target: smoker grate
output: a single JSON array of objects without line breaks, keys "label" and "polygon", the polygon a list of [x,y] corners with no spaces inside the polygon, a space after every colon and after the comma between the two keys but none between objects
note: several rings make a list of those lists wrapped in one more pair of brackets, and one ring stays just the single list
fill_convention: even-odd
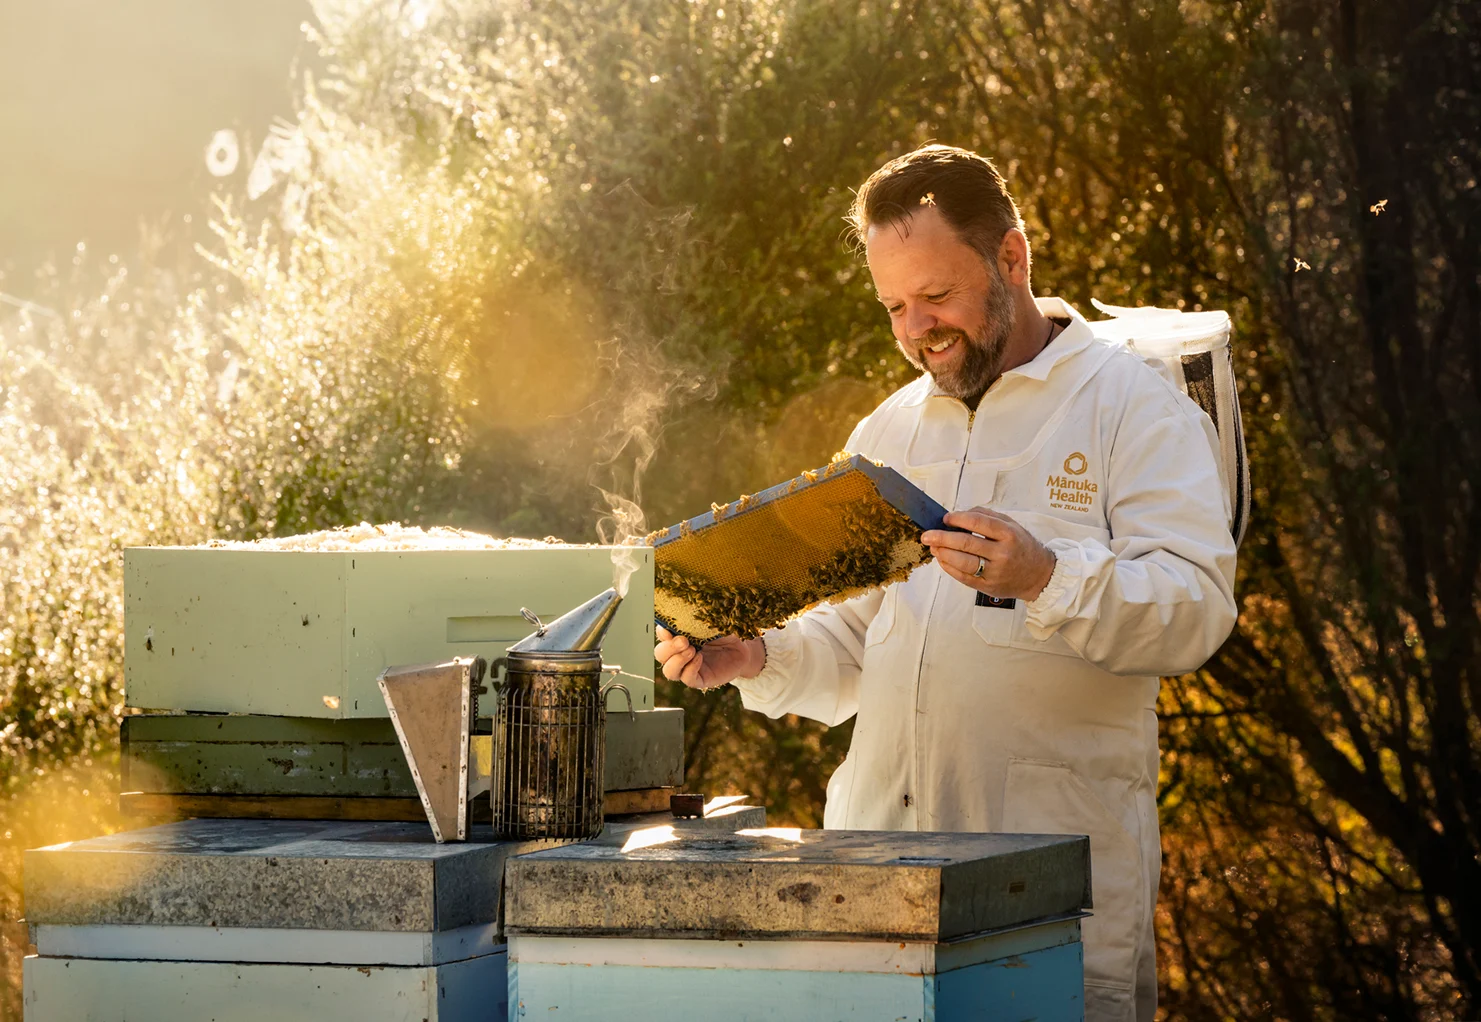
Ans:
[{"label": "smoker grate", "polygon": [[701,642],[729,633],[751,637],[818,603],[843,599],[901,578],[930,558],[929,550],[918,542],[922,530],[943,527],[944,508],[893,470],[855,454],[835,459],[831,464],[649,536],[655,551],[655,616],[670,631]]},{"label": "smoker grate", "polygon": [[499,686],[494,722],[494,772],[491,796],[495,834],[507,839],[584,839],[600,833],[603,825],[603,783],[605,764],[605,701],[600,689],[601,661],[597,651],[570,664],[547,662],[557,654],[544,656],[546,671],[538,663],[522,670],[514,656],[507,659],[507,679]]}]

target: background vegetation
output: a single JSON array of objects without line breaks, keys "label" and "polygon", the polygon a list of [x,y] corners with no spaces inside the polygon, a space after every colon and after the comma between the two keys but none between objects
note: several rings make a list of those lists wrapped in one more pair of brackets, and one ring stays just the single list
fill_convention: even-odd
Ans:
[{"label": "background vegetation", "polygon": [[[1223,2],[691,0],[319,4],[325,66],[259,164],[271,211],[247,213],[241,180],[222,194],[207,259],[96,264],[86,251],[26,285],[44,308],[0,311],[0,830],[6,918],[19,917],[19,849],[112,829],[121,691],[121,550],[128,545],[284,534],[366,519],[455,524],[512,534],[594,539],[606,490],[635,498],[656,525],[827,460],[859,416],[909,376],[841,230],[850,190],[887,157],[934,138],[994,155],[1026,210],[1041,293],[1231,311],[1255,476],[1256,518],[1241,555],[1240,628],[1207,668],[1163,687],[1161,969],[1165,1013],[1174,1018],[1459,1019],[1481,1007],[1481,659],[1476,577],[1481,555],[1481,247],[1481,11],[1462,0],[1229,0]],[[817,825],[825,780],[847,745],[849,731],[741,714],[734,691],[702,696],[669,685],[663,695],[688,708],[690,773],[700,787],[753,792],[782,820]],[[8,924],[6,1011],[16,1018],[24,927]]]}]

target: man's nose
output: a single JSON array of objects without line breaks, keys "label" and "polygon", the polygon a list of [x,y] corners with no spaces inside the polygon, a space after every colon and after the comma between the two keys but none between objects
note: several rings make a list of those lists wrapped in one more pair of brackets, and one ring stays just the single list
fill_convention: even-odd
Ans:
[{"label": "man's nose", "polygon": [[918,340],[938,325],[938,321],[928,308],[916,304],[907,308],[905,318],[905,328],[908,339]]}]

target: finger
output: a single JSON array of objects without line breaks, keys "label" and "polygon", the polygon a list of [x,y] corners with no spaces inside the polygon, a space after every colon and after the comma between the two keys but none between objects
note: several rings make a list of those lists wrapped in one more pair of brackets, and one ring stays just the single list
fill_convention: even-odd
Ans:
[{"label": "finger", "polygon": [[683,670],[679,679],[687,686],[699,688],[699,678],[703,663],[703,654],[696,650],[693,657]]},{"label": "finger", "polygon": [[996,596],[999,590],[999,580],[995,578],[990,565],[986,569],[983,576],[977,576],[971,571],[963,571],[951,565],[943,564],[943,568],[950,577],[967,587],[981,593]]},{"label": "finger", "polygon": [[970,572],[965,572],[943,563],[943,568],[949,576],[966,587],[979,591],[984,591],[983,586],[984,580],[973,576]]},{"label": "finger", "polygon": [[989,539],[1001,539],[1011,533],[1012,520],[996,513],[974,510],[972,511],[954,511],[947,514],[944,519],[945,524],[967,530]]},{"label": "finger", "polygon": [[977,556],[985,556],[992,547],[983,537],[968,532],[937,530],[930,530],[922,534],[921,542],[929,547],[959,550]]},{"label": "finger", "polygon": [[932,548],[938,561],[947,569],[963,575],[972,575],[977,569],[980,555],[976,555],[946,548]]},{"label": "finger", "polygon": [[675,637],[667,629],[660,625],[655,625],[655,631],[657,639],[661,641],[666,641]]},{"label": "finger", "polygon": [[663,675],[670,680],[679,680],[686,665],[698,655],[698,650],[691,647],[665,659],[663,663]]},{"label": "finger", "polygon": [[1020,530],[1026,531],[1022,525],[1013,517],[999,510],[987,507],[972,508],[973,512],[981,515],[990,522],[998,523],[1001,527],[1011,533]]},{"label": "finger", "polygon": [[655,647],[654,658],[660,662],[664,662],[685,649],[692,648],[688,638],[684,636],[678,636],[669,638]]}]

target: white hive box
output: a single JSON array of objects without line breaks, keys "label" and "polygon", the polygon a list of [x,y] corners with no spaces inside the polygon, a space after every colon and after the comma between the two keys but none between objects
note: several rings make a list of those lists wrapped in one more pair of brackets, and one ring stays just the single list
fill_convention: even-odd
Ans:
[{"label": "white hive box", "polygon": [[818,1022],[828,1020],[943,1022],[1083,1022],[1085,1012],[1080,921],[1090,897],[1089,840],[1083,836],[816,831],[758,828],[724,833],[664,833],[653,828],[617,841],[575,843],[514,856],[506,861],[504,922],[508,957],[510,1018],[576,1020],[641,1019],[645,1022]]},{"label": "white hive box", "polygon": [[[455,655],[477,655],[492,660],[533,629],[519,614],[523,606],[549,621],[613,585],[612,547],[540,545],[499,549],[265,549],[239,544],[226,547],[131,548],[125,551],[125,705],[138,708],[324,718],[387,717],[375,678],[387,666],[444,660]],[[652,710],[653,562],[651,549],[631,548],[639,564],[603,646],[603,660],[641,677],[619,679],[632,693],[634,710]],[[612,711],[628,709],[622,693],[613,692],[607,704]]]},{"label": "white hive box", "polygon": [[[24,959],[24,1022],[363,1022],[505,1022],[508,986],[507,951],[501,921],[506,861],[549,842],[497,842],[487,826],[475,826],[468,842],[437,844],[425,824],[322,821],[194,819],[26,851],[23,890],[36,954]],[[620,845],[638,828],[659,824],[679,834],[715,838],[737,828],[765,826],[764,809],[731,803],[693,820],[674,820],[666,812],[612,822],[598,841]]]},{"label": "white hive box", "polygon": [[76,958],[27,957],[23,963],[24,1022],[206,1022],[363,1022],[503,1022],[505,1017],[506,956],[502,953],[438,966],[418,967],[157,961],[117,961]]},{"label": "white hive box", "polygon": [[423,824],[199,819],[26,851],[23,883],[37,954],[24,959],[24,1022],[258,1022],[358,1022],[369,1019],[403,1022],[504,1022],[507,987],[506,951],[499,922],[503,871],[506,858],[538,845],[494,841],[488,827],[477,828],[468,843],[436,844]]}]

